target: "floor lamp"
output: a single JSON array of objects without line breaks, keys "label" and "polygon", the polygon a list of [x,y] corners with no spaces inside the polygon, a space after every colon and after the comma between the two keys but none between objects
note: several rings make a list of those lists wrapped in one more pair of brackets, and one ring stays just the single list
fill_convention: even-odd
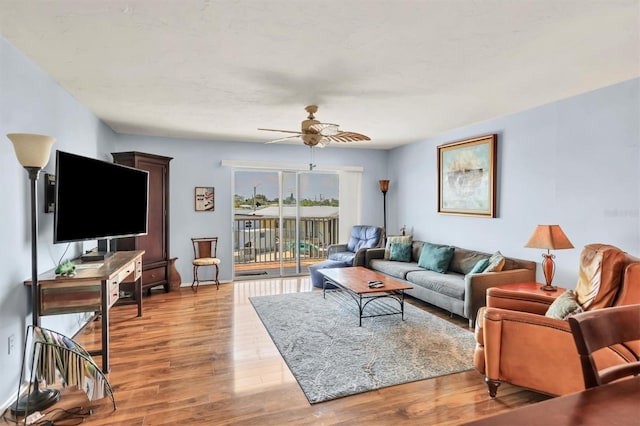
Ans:
[{"label": "floor lamp", "polygon": [[387,229],[387,225],[386,221],[387,217],[386,212],[386,195],[389,188],[389,180],[381,180],[380,179],[379,184],[380,189],[383,194],[383,219],[384,227],[385,239],[386,241]]},{"label": "floor lamp", "polygon": [[[41,170],[48,163],[52,145],[55,141],[54,137],[35,134],[13,133],[6,136],[13,144],[16,155],[21,165],[27,170],[30,182],[31,212],[31,249],[32,253],[31,264],[32,277],[31,282],[32,304],[32,322],[34,327],[40,327],[39,312],[39,298],[37,256],[38,225],[37,204],[37,189],[36,184]],[[11,409],[12,413],[19,415],[24,415],[47,408],[59,400],[59,391],[52,389],[40,389],[37,377],[36,376],[32,392],[18,399]],[[25,360],[23,358],[23,369]],[[25,339],[29,339],[27,334]],[[26,350],[24,356],[26,357]]]}]

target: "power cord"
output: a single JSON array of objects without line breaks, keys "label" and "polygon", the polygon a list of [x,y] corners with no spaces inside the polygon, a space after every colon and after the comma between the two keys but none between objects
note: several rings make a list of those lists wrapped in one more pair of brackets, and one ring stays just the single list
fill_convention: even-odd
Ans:
[{"label": "power cord", "polygon": [[69,248],[71,243],[67,243],[67,245],[63,253],[60,258],[56,264],[56,265],[60,265]]},{"label": "power cord", "polygon": [[[78,406],[67,409],[61,408],[54,408],[48,411],[31,413],[26,419],[23,418],[18,421],[18,417],[8,416],[9,408],[6,408],[0,417],[3,420],[8,423],[12,423],[17,425],[21,425],[25,424],[33,426],[74,426],[83,423],[85,419],[92,414],[93,410],[90,408],[85,408],[82,406]],[[51,419],[45,419],[45,417],[54,417]],[[33,420],[29,421],[31,415]]]},{"label": "power cord", "polygon": [[73,426],[78,425],[84,422],[85,418],[92,414],[92,410],[89,408],[86,409],[81,406],[68,409],[55,408],[43,414],[47,417],[52,417],[51,419],[41,420],[32,424],[35,426]]}]

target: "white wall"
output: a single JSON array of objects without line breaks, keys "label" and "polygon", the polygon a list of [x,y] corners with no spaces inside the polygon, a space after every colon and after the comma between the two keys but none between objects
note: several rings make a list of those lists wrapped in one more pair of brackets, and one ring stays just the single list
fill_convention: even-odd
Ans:
[{"label": "white wall", "polygon": [[[635,79],[609,87],[519,113],[455,130],[424,141],[395,149],[390,152],[389,164],[391,188],[388,194],[390,209],[390,228],[406,224],[418,239],[492,252],[500,249],[505,255],[540,261],[542,251],[523,247],[537,224],[560,224],[576,249],[555,251],[557,267],[555,283],[570,288],[575,286],[579,256],[582,246],[591,243],[606,243],[615,245],[635,255],[640,255],[640,79]],[[444,215],[437,213],[437,145],[489,133],[498,133],[497,219]],[[538,267],[538,279],[543,280],[542,272]]]}]

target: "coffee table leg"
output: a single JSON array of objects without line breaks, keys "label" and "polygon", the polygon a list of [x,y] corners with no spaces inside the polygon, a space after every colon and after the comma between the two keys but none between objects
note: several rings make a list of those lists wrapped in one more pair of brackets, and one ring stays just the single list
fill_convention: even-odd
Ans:
[{"label": "coffee table leg", "polygon": [[401,299],[400,303],[401,309],[401,317],[404,322],[404,291],[401,291]]},{"label": "coffee table leg", "polygon": [[362,300],[363,300],[362,295],[359,295],[359,325],[361,328],[362,324],[363,311]]}]

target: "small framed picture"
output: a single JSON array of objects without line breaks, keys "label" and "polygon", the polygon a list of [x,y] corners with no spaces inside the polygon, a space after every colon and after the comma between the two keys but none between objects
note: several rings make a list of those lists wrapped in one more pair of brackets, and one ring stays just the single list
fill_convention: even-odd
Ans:
[{"label": "small framed picture", "polygon": [[214,211],[215,207],[214,194],[214,187],[195,187],[195,211]]}]

